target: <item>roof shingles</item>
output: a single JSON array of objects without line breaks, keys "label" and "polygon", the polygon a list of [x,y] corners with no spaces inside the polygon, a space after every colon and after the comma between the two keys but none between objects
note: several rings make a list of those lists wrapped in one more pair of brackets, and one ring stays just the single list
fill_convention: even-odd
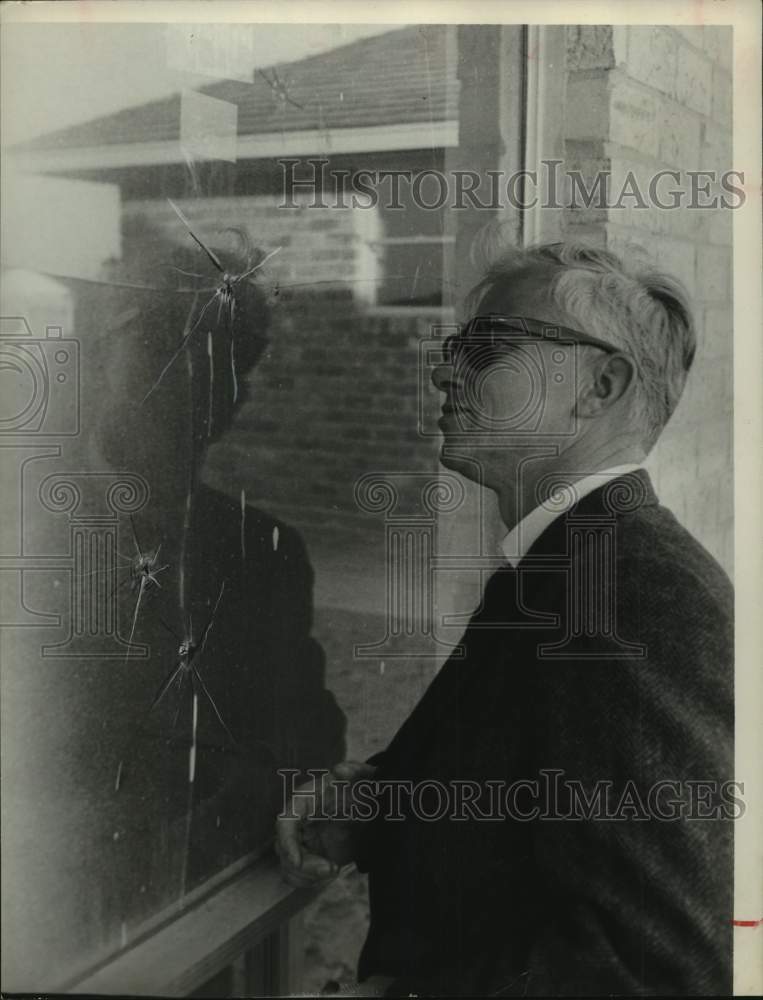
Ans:
[{"label": "roof shingles", "polygon": [[[451,120],[457,118],[457,70],[447,52],[447,25],[415,25],[373,36],[298,61],[265,68],[265,73],[254,71],[252,83],[224,80],[199,89],[203,94],[238,105],[238,136],[245,136],[277,132],[336,129]],[[32,151],[178,140],[180,131],[181,95],[174,95],[38,137],[19,148]],[[279,81],[289,98],[279,95]]]}]

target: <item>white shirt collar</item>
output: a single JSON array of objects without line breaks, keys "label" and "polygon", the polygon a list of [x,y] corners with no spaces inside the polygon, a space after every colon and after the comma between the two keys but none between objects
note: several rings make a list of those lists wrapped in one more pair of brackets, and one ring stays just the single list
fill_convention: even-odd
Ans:
[{"label": "white shirt collar", "polygon": [[508,562],[515,568],[527,553],[533,544],[553,521],[572,507],[579,499],[615,478],[637,470],[642,467],[637,463],[630,463],[602,470],[570,483],[569,495],[564,495],[560,502],[554,495],[532,510],[512,529],[505,535],[500,544],[501,549]]}]

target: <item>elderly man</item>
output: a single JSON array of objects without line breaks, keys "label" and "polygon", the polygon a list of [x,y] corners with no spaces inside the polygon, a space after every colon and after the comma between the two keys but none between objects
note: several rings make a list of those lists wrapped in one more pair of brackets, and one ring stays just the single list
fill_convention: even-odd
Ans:
[{"label": "elderly man", "polygon": [[[442,463],[494,491],[508,532],[502,544],[507,564],[491,577],[462,641],[385,751],[365,764],[344,764],[335,773],[357,793],[369,777],[379,801],[392,785],[407,792],[365,824],[345,801],[339,822],[309,818],[307,799],[294,797],[294,817],[279,822],[279,848],[287,878],[301,885],[330,876],[350,857],[369,875],[371,926],[360,960],[358,992],[397,995],[496,995],[727,994],[731,989],[732,823],[738,803],[733,794],[733,600],[729,579],[702,546],[659,504],[642,463],[677,405],[696,349],[691,316],[680,287],[662,275],[632,268],[607,251],[559,244],[505,254],[471,295],[471,320],[451,342],[433,380],[444,393]],[[532,432],[516,416],[529,413],[526,393],[530,371],[540,374]],[[330,781],[322,789],[327,802],[337,795]],[[443,793],[453,808],[439,809]]]}]

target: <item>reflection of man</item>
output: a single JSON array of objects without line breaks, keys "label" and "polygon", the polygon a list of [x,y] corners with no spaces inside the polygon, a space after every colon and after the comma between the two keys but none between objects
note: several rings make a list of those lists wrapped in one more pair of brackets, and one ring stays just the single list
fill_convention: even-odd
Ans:
[{"label": "reflection of man", "polygon": [[[144,477],[151,497],[127,530],[148,545],[159,546],[167,569],[135,614],[135,594],[120,588],[122,622],[135,620],[135,640],[150,645],[152,660],[141,669],[145,687],[136,686],[127,711],[120,705],[112,741],[127,747],[118,798],[122,814],[135,824],[133,856],[114,880],[124,894],[123,914],[140,902],[134,889],[139,870],[145,882],[155,879],[151,867],[162,854],[154,841],[172,831],[183,846],[187,885],[196,885],[269,840],[280,790],[277,768],[330,765],[344,757],[344,716],[324,682],[324,651],[311,634],[313,572],[302,537],[293,527],[246,500],[247,471],[231,469],[230,496],[200,480],[208,444],[224,436],[249,394],[248,378],[266,350],[271,316],[262,290],[249,280],[237,284],[235,315],[205,304],[211,300],[188,290],[187,273],[203,265],[177,250],[149,223],[139,221],[127,232],[124,257],[102,283],[75,283],[79,334],[87,345],[84,400],[93,439],[92,468],[125,468]],[[181,673],[152,708],[164,678],[175,675],[178,644],[184,637],[197,638],[206,631],[196,662],[205,686],[195,720],[190,680]],[[188,825],[187,742],[192,729],[198,737],[194,761],[192,822]],[[251,265],[252,255],[215,247],[232,274],[241,274]],[[157,275],[176,279],[185,290],[152,288]],[[122,669],[134,677],[134,663],[125,659]],[[194,331],[179,353],[184,330]],[[215,279],[201,277],[198,283],[206,289]],[[179,275],[168,266],[170,260],[183,268]]]},{"label": "reflection of man", "polygon": [[[556,245],[506,255],[474,291],[473,319],[451,345],[451,363],[436,370],[435,383],[444,393],[442,463],[495,491],[508,533],[502,544],[508,565],[493,575],[463,637],[464,658],[451,657],[385,751],[355,771],[358,778],[373,772],[380,803],[386,784],[408,782],[402,819],[338,825],[280,821],[280,848],[287,876],[303,882],[318,879],[351,855],[370,876],[371,927],[360,961],[361,990],[386,990],[389,995],[484,995],[723,994],[731,991],[732,837],[733,682],[731,589],[727,577],[705,550],[659,505],[642,463],[677,404],[695,351],[693,325],[681,291],[662,275],[633,272],[609,252]],[[516,413],[526,406],[530,371],[545,374],[534,383],[543,395],[532,435],[517,433]]]}]

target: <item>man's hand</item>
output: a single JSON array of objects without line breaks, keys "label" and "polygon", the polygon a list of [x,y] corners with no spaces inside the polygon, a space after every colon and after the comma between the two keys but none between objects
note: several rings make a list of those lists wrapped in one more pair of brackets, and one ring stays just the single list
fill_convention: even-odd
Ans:
[{"label": "man's hand", "polygon": [[328,997],[382,997],[386,995],[386,990],[394,981],[394,977],[382,976],[372,976],[361,983],[356,982],[344,984],[335,983],[336,989],[325,989],[321,992],[321,996]]},{"label": "man's hand", "polygon": [[[372,778],[376,771],[375,766],[364,763],[347,761],[337,765],[320,783],[308,782],[297,789],[284,816],[278,818],[276,826],[276,849],[280,858],[283,875],[290,884],[298,888],[312,887],[328,881],[337,875],[341,867],[354,860],[353,822],[348,812],[352,799],[352,785],[359,780]],[[332,819],[314,818],[322,813]]]}]

